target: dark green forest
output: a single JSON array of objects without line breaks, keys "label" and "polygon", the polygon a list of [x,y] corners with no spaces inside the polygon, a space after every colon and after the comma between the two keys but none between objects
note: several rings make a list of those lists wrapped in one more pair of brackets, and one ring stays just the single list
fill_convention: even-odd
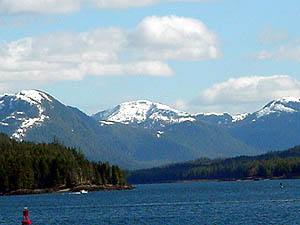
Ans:
[{"label": "dark green forest", "polygon": [[283,151],[270,152],[266,154],[255,156],[245,156],[223,159],[216,159],[212,160],[207,158],[202,158],[197,160],[180,163],[172,164],[165,166],[148,169],[132,171],[128,172],[127,181],[132,184],[143,183],[151,183],[172,182],[190,180],[226,180],[249,179],[282,178],[293,178],[300,177],[300,146],[296,146],[296,147]]},{"label": "dark green forest", "polygon": [[56,141],[55,137],[53,142],[48,144],[44,143],[38,144],[31,142],[18,142],[10,138],[4,134],[0,134],[0,193],[4,194],[8,192],[20,189],[39,189],[61,187],[74,187],[80,185],[90,185],[88,184],[103,185],[109,184],[116,185],[126,185],[125,173],[117,166],[110,166],[109,163],[93,162],[88,161],[85,156],[74,148],[69,148],[64,146]]}]

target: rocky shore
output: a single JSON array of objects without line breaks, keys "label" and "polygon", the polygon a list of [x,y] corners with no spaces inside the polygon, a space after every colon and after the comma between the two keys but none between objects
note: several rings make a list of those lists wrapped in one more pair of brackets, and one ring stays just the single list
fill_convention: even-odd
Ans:
[{"label": "rocky shore", "polygon": [[69,188],[64,186],[55,188],[37,189],[20,189],[4,193],[0,193],[0,195],[20,195],[37,194],[56,193],[63,193],[68,192],[73,193],[71,192],[77,193],[84,190],[85,191],[89,192],[96,191],[103,191],[122,190],[130,190],[134,189],[134,187],[130,185],[114,185],[108,184],[106,185],[82,185]]}]

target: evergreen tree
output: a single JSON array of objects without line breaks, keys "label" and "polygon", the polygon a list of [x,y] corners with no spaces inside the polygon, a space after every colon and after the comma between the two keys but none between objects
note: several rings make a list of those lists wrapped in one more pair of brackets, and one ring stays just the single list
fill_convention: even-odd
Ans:
[{"label": "evergreen tree", "polygon": [[126,184],[125,175],[117,166],[110,167],[109,163],[96,163],[88,161],[82,153],[77,152],[77,150],[73,148],[68,148],[60,144],[54,140],[54,143],[46,144],[45,143],[39,144],[28,142],[17,142],[5,135],[0,133],[0,193],[5,193],[9,191],[20,189],[45,188],[49,188],[61,186],[66,186],[71,187],[83,184],[120,184],[122,179],[122,184]]}]

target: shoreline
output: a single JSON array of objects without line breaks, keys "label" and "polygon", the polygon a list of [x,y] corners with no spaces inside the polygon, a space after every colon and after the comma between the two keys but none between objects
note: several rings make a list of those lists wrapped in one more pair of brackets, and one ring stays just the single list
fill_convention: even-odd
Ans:
[{"label": "shoreline", "polygon": [[0,193],[0,196],[24,195],[37,194],[42,194],[61,193],[74,193],[82,191],[82,190],[90,192],[99,191],[105,191],[126,190],[131,190],[136,189],[131,185],[130,184],[124,185],[116,185],[108,184],[106,185],[81,185],[69,188],[64,186],[55,188],[35,189],[20,189],[4,193]]},{"label": "shoreline", "polygon": [[[254,177],[240,178],[236,179],[234,178],[230,179],[232,178],[225,179],[227,178],[221,179],[203,179],[185,180],[170,180],[158,182],[146,183],[139,183],[142,184],[156,184],[175,183],[184,183],[205,182],[237,182],[252,181],[256,181],[275,180],[285,180],[296,179],[300,179],[300,177],[299,176],[291,177],[282,176],[280,177],[265,177],[267,178],[259,177]],[[134,185],[138,185],[138,183],[133,183]]]}]

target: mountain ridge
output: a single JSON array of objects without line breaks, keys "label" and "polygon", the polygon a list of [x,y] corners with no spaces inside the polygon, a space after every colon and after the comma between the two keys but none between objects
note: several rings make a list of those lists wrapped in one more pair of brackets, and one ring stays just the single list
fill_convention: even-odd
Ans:
[{"label": "mountain ridge", "polygon": [[[185,118],[189,118],[188,122],[195,123],[198,121],[204,121],[217,126],[225,128],[233,137],[241,142],[258,150],[262,153],[272,150],[282,150],[299,144],[300,136],[297,131],[300,129],[300,99],[295,97],[283,97],[271,101],[260,109],[252,113],[247,113],[232,115],[225,113],[197,113],[191,114],[182,112]],[[167,123],[165,119],[163,123],[161,122],[160,117],[154,118],[146,118],[138,123],[129,123],[127,119],[126,123],[135,126],[155,130],[160,138],[166,134],[165,128],[166,126],[179,124],[185,122],[178,120]],[[114,122],[114,117],[110,117],[109,112],[104,119],[110,120],[110,122]],[[124,122],[120,116],[118,119],[119,124]],[[170,114],[172,116],[176,110],[172,110]],[[123,114],[116,111],[113,113],[121,115]],[[139,101],[135,101],[135,105],[138,106]],[[166,110],[164,115],[166,118],[168,113]],[[115,107],[115,109],[121,109],[116,107]],[[144,114],[148,115],[146,111]]]},{"label": "mountain ridge", "polygon": [[[227,113],[205,113],[191,114],[177,110],[165,105],[144,100],[127,103],[110,110],[103,111],[97,115],[89,116],[75,107],[67,106],[57,100],[48,94],[37,90],[29,90],[13,94],[0,95],[0,131],[20,141],[44,142],[49,143],[55,138],[67,146],[75,147],[82,150],[89,160],[102,161],[108,161],[112,164],[117,164],[126,169],[148,168],[165,164],[204,157],[216,158],[221,157],[231,157],[241,155],[253,155],[265,152],[269,150],[278,150],[299,144],[300,136],[297,131],[300,127],[300,122],[298,118],[300,106],[300,101],[292,101],[287,98],[268,103],[263,109],[264,115],[252,113],[241,115],[232,116]],[[96,119],[107,117],[114,114],[115,121],[109,120],[98,120]],[[118,114],[120,109],[125,109],[125,113]],[[291,134],[283,136],[282,131]],[[144,106],[139,108],[139,103]],[[137,113],[138,117],[134,118]]]},{"label": "mountain ridge", "polygon": [[[135,127],[118,123],[111,125],[105,125],[98,122],[75,107],[67,106],[61,103],[49,95],[35,90],[36,91],[21,92],[14,95],[6,95],[0,99],[2,103],[0,114],[0,131],[20,141],[29,141],[50,143],[55,138],[67,146],[75,147],[82,150],[88,159],[98,161],[108,161],[112,164],[117,164],[124,168],[148,168],[156,165],[193,159],[201,156],[203,150],[192,148],[179,142],[175,142],[171,139],[162,135],[159,138],[156,131],[149,130],[139,127]],[[213,150],[208,155],[213,155]],[[198,129],[204,129],[201,125]],[[18,132],[23,135],[15,135]],[[236,152],[242,153],[241,149]],[[26,128],[23,123],[27,124]],[[10,122],[4,125],[5,122]]]},{"label": "mountain ridge", "polygon": [[223,125],[230,125],[234,123],[238,123],[249,118],[256,119],[276,113],[293,113],[300,112],[300,99],[295,97],[283,97],[271,101],[262,108],[253,113],[248,112],[231,115],[225,112],[221,113],[188,113],[174,109],[166,105],[145,100],[141,100],[126,102],[124,102],[111,109],[101,111],[92,115],[91,117],[99,121],[104,121],[117,122],[125,124],[130,124],[142,126],[146,128],[151,128],[155,127],[155,123],[158,123],[158,125],[163,126],[167,124],[178,123],[186,121],[195,121],[198,119],[207,121]]}]

